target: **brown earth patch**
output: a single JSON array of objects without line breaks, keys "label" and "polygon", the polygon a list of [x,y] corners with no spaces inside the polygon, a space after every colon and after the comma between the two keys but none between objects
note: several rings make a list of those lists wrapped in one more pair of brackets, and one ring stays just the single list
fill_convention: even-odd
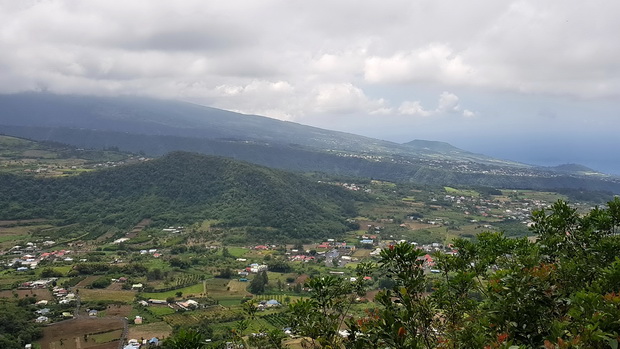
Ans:
[{"label": "brown earth patch", "polygon": [[301,274],[303,275],[298,276],[294,282],[295,283],[302,284],[302,285],[309,279],[309,275],[305,274]]},{"label": "brown earth patch", "polygon": [[110,304],[112,305],[108,305],[107,309],[105,311],[106,316],[111,316],[128,317],[133,309],[131,305],[122,305]]},{"label": "brown earth patch", "polygon": [[118,291],[123,290],[122,287],[125,284],[123,283],[117,282],[113,282],[111,285],[106,288],[107,290]]},{"label": "brown earth patch", "polygon": [[8,226],[18,224],[27,224],[34,223],[45,222],[48,220],[44,219],[31,219],[27,220],[0,220],[0,226]]},{"label": "brown earth patch", "polygon": [[151,220],[149,219],[144,219],[140,222],[128,233],[126,235],[127,238],[131,238],[135,237],[144,229],[149,225],[151,224]]},{"label": "brown earth patch", "polygon": [[118,347],[118,341],[100,344],[90,341],[84,340],[85,335],[115,331],[124,328],[124,321],[120,318],[107,317],[103,318],[83,318],[74,319],[52,324],[43,328],[43,337],[40,341],[41,349],[83,349],[87,348],[92,349],[110,349]]},{"label": "brown earth patch", "polygon": [[90,276],[88,277],[87,277],[83,280],[79,282],[76,286],[76,287],[81,288],[89,286],[95,281],[101,277],[102,276]]},{"label": "brown earth patch", "polygon": [[169,336],[172,332],[172,328],[167,323],[162,321],[162,322],[151,323],[149,324],[132,326],[129,328],[128,339],[139,339],[137,340],[146,339],[150,339],[156,337],[161,340]]},{"label": "brown earth patch", "polygon": [[32,297],[36,295],[37,300],[53,300],[53,295],[46,289],[27,289],[25,290],[14,290],[0,291],[0,298],[13,298],[16,293],[19,298]]}]

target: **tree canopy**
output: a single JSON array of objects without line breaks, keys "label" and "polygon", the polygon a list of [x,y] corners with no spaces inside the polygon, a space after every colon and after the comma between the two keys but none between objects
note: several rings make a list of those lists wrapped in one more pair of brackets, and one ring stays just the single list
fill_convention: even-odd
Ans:
[{"label": "tree canopy", "polygon": [[[406,242],[392,245],[382,251],[378,264],[371,268],[380,271],[394,283],[375,296],[375,305],[362,316],[352,314],[348,306],[361,291],[342,279],[327,277],[311,279],[306,286],[312,288],[312,297],[290,304],[294,330],[305,339],[307,347],[353,348],[617,348],[620,336],[620,268],[618,227],[620,223],[620,199],[616,198],[604,208],[596,208],[582,216],[565,202],[559,200],[549,210],[534,211],[532,231],[539,236],[534,240],[525,238],[511,239],[500,233],[480,233],[474,241],[459,239],[454,244],[455,254],[438,254],[434,256],[440,278],[431,278],[423,270],[423,252]],[[371,270],[361,268],[358,276],[368,275]]]}]

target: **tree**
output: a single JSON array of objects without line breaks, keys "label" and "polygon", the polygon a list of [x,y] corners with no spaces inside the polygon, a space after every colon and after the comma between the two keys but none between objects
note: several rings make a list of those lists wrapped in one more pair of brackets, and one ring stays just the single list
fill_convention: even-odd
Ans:
[{"label": "tree", "polygon": [[231,268],[227,267],[225,268],[220,270],[220,273],[215,277],[229,279],[233,276],[233,272]]},{"label": "tree", "polygon": [[249,288],[251,293],[256,294],[260,294],[264,293],[265,289],[265,280],[261,272],[254,277],[250,283]]},{"label": "tree", "polygon": [[163,349],[201,349],[206,348],[206,344],[205,339],[203,334],[198,331],[194,329],[180,329],[179,331],[164,341]]},{"label": "tree", "polygon": [[356,298],[365,294],[365,285],[363,281],[363,276],[369,275],[371,268],[370,264],[361,263],[356,267],[357,281],[352,283],[342,278],[331,276],[318,277],[309,279],[305,286],[309,288],[311,297],[289,304],[291,326],[295,332],[307,337],[309,341],[306,345],[312,348],[338,348],[342,347],[344,340],[338,331],[342,328],[349,315]]}]

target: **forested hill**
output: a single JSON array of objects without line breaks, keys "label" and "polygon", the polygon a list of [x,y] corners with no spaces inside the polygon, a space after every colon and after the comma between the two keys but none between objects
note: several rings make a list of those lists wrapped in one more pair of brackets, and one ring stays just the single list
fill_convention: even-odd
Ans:
[{"label": "forested hill", "polygon": [[346,230],[346,216],[355,215],[354,200],[355,194],[336,186],[314,182],[298,175],[228,159],[182,152],[175,152],[157,160],[65,178],[41,179],[10,175],[0,175],[0,219],[52,218],[62,220],[66,223],[99,221],[105,224],[128,228],[144,218],[150,218],[162,224],[190,223],[207,219],[215,219],[225,226],[270,228],[275,235],[297,238],[309,236],[317,237],[338,234]]}]

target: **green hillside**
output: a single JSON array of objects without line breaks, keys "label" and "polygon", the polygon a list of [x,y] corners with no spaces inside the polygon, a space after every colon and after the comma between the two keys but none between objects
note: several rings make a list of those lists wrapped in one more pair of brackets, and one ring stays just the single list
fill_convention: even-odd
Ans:
[{"label": "green hillside", "polygon": [[175,152],[157,160],[64,178],[35,178],[6,174],[0,175],[0,219],[18,219],[41,218],[62,220],[63,224],[100,222],[104,224],[127,228],[146,218],[152,219],[155,224],[190,223],[207,219],[214,219],[229,227],[269,228],[271,237],[281,236],[297,238],[311,236],[325,236],[342,233],[347,229],[344,217],[355,214],[353,194],[339,187],[313,182],[298,175],[222,158],[179,152]]}]

